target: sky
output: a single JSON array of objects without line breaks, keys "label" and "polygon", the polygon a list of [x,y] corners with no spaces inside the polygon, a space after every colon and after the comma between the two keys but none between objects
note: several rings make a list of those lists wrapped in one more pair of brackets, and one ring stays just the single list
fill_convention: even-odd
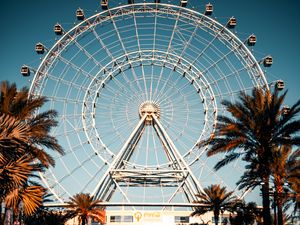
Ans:
[{"label": "sky", "polygon": [[[251,1],[231,0],[222,1],[214,0],[210,1],[214,6],[214,12],[213,17],[220,18],[235,16],[237,18],[238,24],[236,28],[237,34],[242,39],[253,33],[257,36],[257,43],[254,49],[254,55],[258,60],[269,54],[273,56],[273,65],[265,71],[268,82],[280,79],[284,80],[286,86],[289,91],[286,100],[286,104],[291,105],[299,98],[299,83],[300,78],[298,68],[300,61],[300,47],[299,43],[300,27],[298,24],[300,20],[300,14],[298,10],[300,6],[300,2],[291,0],[284,1],[274,0],[255,0]],[[0,49],[1,69],[0,80],[8,80],[11,82],[16,82],[19,87],[30,84],[28,79],[21,76],[19,70],[24,63],[38,67],[40,60],[39,56],[34,52],[34,47],[37,42],[41,42],[50,47],[53,45],[56,37],[53,31],[53,27],[55,23],[59,22],[66,28],[71,28],[76,21],[75,14],[76,9],[80,7],[84,9],[86,14],[91,16],[97,11],[101,10],[99,3],[101,1],[93,0],[55,0],[51,1],[39,0],[29,0],[25,1],[1,1],[0,6],[2,10],[2,26],[0,38]],[[205,5],[208,1],[196,0],[191,1],[196,10],[203,11]]]},{"label": "sky", "polygon": [[[286,87],[289,91],[286,100],[286,104],[290,105],[296,102],[299,98],[300,91],[298,86],[300,79],[298,68],[300,61],[300,47],[299,43],[300,27],[298,24],[300,20],[300,14],[298,10],[300,7],[300,1],[286,0],[288,1],[270,0],[254,0],[250,1],[242,0],[210,0],[214,7],[213,19],[220,20],[234,16],[237,20],[236,35],[243,40],[252,33],[257,36],[257,42],[254,48],[254,56],[259,60],[267,55],[272,55],[274,63],[271,68],[263,68],[266,77],[269,83],[276,80],[281,79],[285,82]],[[75,12],[78,7],[83,8],[87,16],[91,16],[97,11],[101,11],[100,1],[94,0],[54,0],[50,1],[42,0],[28,0],[26,1],[0,1],[0,6],[2,10],[2,28],[0,38],[0,51],[1,67],[0,80],[7,80],[11,82],[16,82],[18,87],[26,86],[30,86],[30,78],[24,78],[20,73],[20,69],[23,64],[27,64],[37,68],[41,60],[39,55],[35,53],[34,49],[36,42],[41,42],[50,48],[54,44],[57,37],[53,31],[53,26],[58,22],[66,29],[72,28],[76,21]],[[197,11],[203,11],[205,5],[208,1],[197,0],[193,0],[188,3],[193,5]],[[161,0],[163,3],[168,1]]]}]

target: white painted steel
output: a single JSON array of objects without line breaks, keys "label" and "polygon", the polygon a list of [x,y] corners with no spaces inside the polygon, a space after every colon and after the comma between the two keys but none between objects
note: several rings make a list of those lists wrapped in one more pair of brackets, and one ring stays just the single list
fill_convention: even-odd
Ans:
[{"label": "white painted steel", "polygon": [[[199,149],[196,144],[213,133],[217,115],[225,112],[220,102],[225,99],[234,101],[241,91],[249,92],[253,86],[269,87],[259,64],[250,51],[238,37],[224,25],[209,17],[188,8],[166,4],[145,3],[141,4],[122,5],[96,14],[74,26],[70,31],[65,30],[62,36],[47,52],[35,74],[30,90],[32,96],[45,95],[49,100],[45,108],[59,110],[59,125],[53,132],[59,139],[66,151],[66,156],[55,156],[57,166],[41,175],[44,182],[51,190],[57,202],[65,202],[69,197],[78,192],[88,192],[93,193],[100,198],[102,188],[107,199],[117,203],[123,200],[125,205],[135,202],[151,205],[156,201],[166,205],[187,204],[193,199],[192,195],[210,183],[222,183],[234,190],[236,181],[226,172],[216,173],[212,168],[216,160],[208,159],[205,154],[205,147]],[[143,126],[144,117],[140,119],[139,108],[143,102],[153,102],[159,106],[159,120],[154,116],[153,126]],[[148,199],[156,184],[160,198]],[[133,137],[135,146],[127,155],[123,155]],[[237,162],[232,168],[235,174],[241,167]],[[121,193],[114,199],[112,194],[117,188]],[[175,195],[182,192],[182,197],[187,199],[175,199]],[[138,192],[131,190],[136,184],[140,184]],[[130,181],[133,175],[137,176],[135,183]],[[165,186],[176,184],[173,189]],[[143,184],[141,176],[146,177]],[[124,162],[119,163],[120,156]],[[157,178],[162,182],[158,185]],[[183,178],[182,174],[190,178]],[[181,161],[177,166],[176,161]]]}]

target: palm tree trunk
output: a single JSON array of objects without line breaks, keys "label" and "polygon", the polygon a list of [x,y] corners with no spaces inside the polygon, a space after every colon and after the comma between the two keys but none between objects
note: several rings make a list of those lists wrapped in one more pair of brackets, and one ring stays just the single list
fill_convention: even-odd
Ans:
[{"label": "palm tree trunk", "polygon": [[283,201],[283,181],[279,181],[281,182],[278,182],[275,188],[275,192],[274,199],[277,206],[277,224],[279,225],[283,225],[283,211],[282,207]]},{"label": "palm tree trunk", "polygon": [[3,220],[3,224],[6,225],[11,223],[11,213],[9,209],[5,207],[4,215]]},{"label": "palm tree trunk", "polygon": [[86,225],[86,217],[84,215],[81,220],[81,225]]},{"label": "palm tree trunk", "polygon": [[3,225],[3,220],[1,219],[5,216],[2,214],[2,201],[0,201],[0,225]]},{"label": "palm tree trunk", "polygon": [[280,196],[278,196],[277,207],[277,223],[278,225],[282,225],[284,224],[283,221],[283,213],[282,206],[282,202],[280,198]]},{"label": "palm tree trunk", "polygon": [[274,225],[278,225],[277,222],[277,205],[276,207],[277,204],[275,199],[274,202],[274,208],[273,206],[274,210],[274,223],[273,221]]},{"label": "palm tree trunk", "polygon": [[13,220],[13,224],[18,224],[19,222],[19,209],[16,210],[12,213],[14,213]]},{"label": "palm tree trunk", "polygon": [[264,178],[264,183],[262,185],[262,191],[263,209],[263,224],[266,225],[270,225],[271,223],[270,205],[269,192],[269,176],[265,177]]},{"label": "palm tree trunk", "polygon": [[218,225],[219,219],[219,212],[220,211],[216,210],[214,212],[214,219],[215,225]]}]

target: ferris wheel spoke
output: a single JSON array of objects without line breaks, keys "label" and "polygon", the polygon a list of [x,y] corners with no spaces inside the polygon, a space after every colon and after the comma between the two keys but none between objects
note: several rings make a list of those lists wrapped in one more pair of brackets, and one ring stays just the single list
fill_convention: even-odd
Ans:
[{"label": "ferris wheel spoke", "polygon": [[138,91],[132,92],[132,89],[128,90],[128,87],[121,83],[115,79],[114,78],[114,82],[119,88],[118,90],[114,90],[117,88],[115,86],[107,85],[105,87],[105,91],[110,93],[101,93],[102,96],[110,97],[116,95],[117,92],[119,96],[120,97],[124,97],[126,99],[130,99],[130,98],[132,95],[133,92],[135,97],[140,98],[139,95]]},{"label": "ferris wheel spoke", "polygon": [[181,58],[186,54],[186,50],[191,47],[192,48],[194,47],[192,46],[191,45],[192,41],[195,36],[198,29],[199,29],[199,25],[197,24],[194,29],[188,40],[181,51],[179,55],[179,58]]},{"label": "ferris wheel spoke", "polygon": [[172,44],[174,37],[176,31],[179,18],[179,13],[176,18],[175,23],[173,26],[172,32],[170,38],[170,39],[166,52],[167,52],[167,56],[168,55],[171,49]]},{"label": "ferris wheel spoke", "polygon": [[107,167],[105,163],[104,165],[103,165],[97,169],[98,170],[94,173],[94,177],[93,175],[90,180],[83,186],[80,193],[84,193],[84,192],[88,187],[88,186],[92,184],[93,180],[97,179],[98,177],[99,179],[100,172],[104,173],[102,171]]},{"label": "ferris wheel spoke", "polygon": [[144,66],[142,63],[141,67],[141,71],[143,80],[144,90],[143,94],[145,94],[147,100],[148,98],[149,100],[148,91],[146,79],[144,68]]},{"label": "ferris wheel spoke", "polygon": [[[49,168],[49,172],[52,174],[50,175],[53,180],[54,178],[54,183],[52,182],[47,183],[47,186],[51,189],[49,190],[57,197],[55,198],[59,199],[62,203],[63,201],[60,196],[57,195],[57,192],[55,192],[54,188],[58,187],[57,186],[62,190],[69,195],[70,195],[70,194],[63,185],[59,182],[58,181],[56,177],[52,175],[54,174],[51,168]],[[43,176],[43,179],[44,181],[46,180]],[[48,180],[46,181],[46,182],[50,181]]]},{"label": "ferris wheel spoke", "polygon": [[193,64],[197,62],[198,60],[199,62],[199,58],[203,57],[203,56],[206,50],[209,49],[209,48],[217,38],[218,36],[218,34],[216,34],[213,38],[202,50],[194,60],[192,63]]},{"label": "ferris wheel spoke", "polygon": [[[172,81],[171,82],[172,72],[171,70],[168,75],[168,77],[166,81],[164,83],[162,87],[158,93],[156,97],[155,101],[160,101],[157,99],[164,99],[164,97],[166,94],[166,92],[172,92],[172,87],[175,87],[176,87],[176,86],[181,78],[181,77],[178,76],[178,78],[176,80]],[[171,88],[170,83],[172,83],[172,86]],[[167,91],[166,88],[169,88]]]},{"label": "ferris wheel spoke", "polygon": [[[155,96],[157,96],[159,92],[159,88],[161,84],[161,81],[163,76],[163,72],[165,69],[165,67],[161,67],[160,74],[159,73],[159,78],[158,78],[155,90],[153,94],[153,101],[157,101],[157,97]],[[169,73],[168,75],[170,78],[171,74],[171,73]]]},{"label": "ferris wheel spoke", "polygon": [[[157,34],[156,36],[157,32],[157,17],[158,19],[157,14],[157,12],[155,12],[154,22],[153,35],[153,39],[152,52],[152,56],[154,59],[154,54],[157,48],[156,45]],[[151,98],[152,100],[152,97]]]},{"label": "ferris wheel spoke", "polygon": [[[75,150],[80,151],[83,149],[85,148],[83,147],[81,142],[80,144],[74,146],[71,142],[70,139],[67,139],[67,142],[70,150],[71,150],[70,152],[74,157],[76,160],[78,164],[82,164],[81,163],[79,159],[75,153],[77,151]],[[96,161],[92,159],[91,156],[90,156],[85,152],[87,151],[84,151],[86,156],[90,159],[89,162],[90,163],[94,164],[97,168],[99,166],[98,163],[94,162]],[[73,136],[73,137],[75,136],[73,135],[78,136],[78,129],[75,129],[74,127],[74,135],[69,134],[71,135],[68,136]],[[69,125],[73,126],[73,124],[69,122]],[[69,137],[65,135],[67,135],[67,133],[66,132],[64,137]],[[80,130],[84,129],[83,128],[83,127],[79,129]],[[86,172],[88,172],[87,170]]]},{"label": "ferris wheel spoke", "polygon": [[[112,61],[117,62],[116,58],[114,57],[112,52],[107,48],[97,32],[97,30],[96,32],[94,27],[93,32],[94,35],[101,45],[103,49],[105,49],[106,52],[111,59]],[[139,81],[137,82],[138,90],[132,89],[133,92],[142,91]],[[126,81],[128,84],[129,82],[129,81],[124,72],[123,70],[121,74]],[[137,76],[133,68],[131,66],[131,70],[136,79],[138,80],[137,77]],[[125,53],[125,55],[127,54],[124,45],[122,45],[122,47]],[[121,40],[121,38],[117,30],[115,31],[117,32],[119,39],[120,42]],[[131,84],[130,87],[131,88],[133,88]],[[114,24],[115,25],[114,27],[116,28],[115,22]],[[128,59],[129,61],[130,63],[130,59]],[[122,41],[121,43],[123,43]]]},{"label": "ferris wheel spoke", "polygon": [[[140,39],[138,33],[139,33],[138,31],[138,27],[136,19],[135,13],[133,13],[133,16],[135,31],[137,43],[139,54],[141,54],[141,50]],[[144,88],[144,92],[146,96],[146,99],[149,99],[148,93],[146,80],[144,68],[144,66],[142,63],[141,68],[142,73]]]},{"label": "ferris wheel spoke", "polygon": [[245,91],[250,91],[254,88],[252,87],[248,87],[250,88],[246,88],[242,90],[238,90],[230,92],[228,92],[220,93],[220,95],[216,95],[216,97],[220,97],[223,96],[223,98],[226,97],[238,96],[241,92],[242,91],[247,92]]},{"label": "ferris wheel spoke", "polygon": [[[111,59],[113,62],[117,62],[117,61],[113,55],[112,54],[106,46],[105,48],[105,45],[98,34],[95,30],[95,27],[93,30],[93,33],[96,38],[99,42],[103,49],[105,49],[105,50],[107,54]],[[133,89],[133,87],[126,76],[123,70],[121,73],[123,78],[125,79],[127,83],[130,83],[130,88],[133,90],[131,91],[137,92],[137,90]],[[124,90],[126,90],[125,88]],[[118,63],[117,64],[118,66]]]},{"label": "ferris wheel spoke", "polygon": [[57,181],[60,183],[62,183],[67,177],[71,177],[76,182],[78,186],[81,186],[80,182],[75,178],[71,172],[71,171],[67,166],[65,162],[60,158],[60,161],[62,165],[65,169],[67,173],[65,173],[65,174],[62,178]]},{"label": "ferris wheel spoke", "polygon": [[127,54],[127,52],[121,37],[120,34],[120,33],[113,17],[111,17],[111,21],[114,27],[114,29],[118,38],[120,44],[123,50],[123,52],[126,56]]},{"label": "ferris wheel spoke", "polygon": [[92,29],[92,33],[97,40],[100,45],[102,48],[103,49],[104,49],[106,53],[110,58],[111,61],[115,61],[115,59],[113,55],[110,51],[106,46],[99,35],[95,29],[97,28],[95,27],[93,28]]},{"label": "ferris wheel spoke", "polygon": [[[129,97],[133,95],[132,94],[138,98],[140,98],[139,93],[138,91],[134,89],[132,84],[131,84],[132,82],[126,85],[129,85],[130,89],[130,93],[127,91],[128,87],[124,86],[127,84],[122,84],[121,82],[116,79],[114,79],[114,81],[121,91],[121,95],[122,95],[126,94],[126,98],[131,98]],[[112,90],[112,94],[114,93]],[[126,76],[125,73],[124,76]],[[117,93],[119,93],[118,91]]]},{"label": "ferris wheel spoke", "polygon": [[133,10],[133,17],[135,32],[135,37],[137,41],[137,43],[138,51],[141,52],[141,48],[139,34],[138,29],[139,31],[137,23],[136,16],[135,12]]},{"label": "ferris wheel spoke", "polygon": [[[51,80],[56,82],[55,87],[57,87],[58,83],[62,83],[61,84],[69,86],[70,85],[76,89],[78,90],[82,90],[83,87],[76,83],[71,81],[69,81],[63,78],[58,78],[58,76],[50,73],[48,71],[47,73],[43,73],[43,75],[47,76],[47,78]],[[53,96],[48,96],[48,98],[62,99],[62,97],[55,97],[55,95]],[[72,99],[69,100],[72,101]]]},{"label": "ferris wheel spoke", "polygon": [[226,53],[225,54],[210,65],[208,67],[204,68],[205,69],[201,71],[201,74],[204,74],[211,69],[216,66],[216,65],[224,60],[226,60],[229,55],[235,52],[237,47],[232,48],[230,51],[229,51]]},{"label": "ferris wheel spoke", "polygon": [[235,70],[228,74],[223,77],[219,77],[221,78],[215,80],[215,82],[218,82],[226,78],[233,76],[237,76],[242,72],[249,69],[253,66],[255,65],[253,64],[249,65],[242,65],[244,66],[238,69],[235,69]]},{"label": "ferris wheel spoke", "polygon": [[[172,32],[169,42],[166,52],[167,54],[167,57],[170,52],[171,47],[174,36],[176,29],[178,21],[179,15],[178,15],[172,30]],[[161,67],[161,69],[159,81],[157,85],[156,89],[154,93],[155,96],[156,94],[158,89],[159,83],[160,85],[160,80],[162,77],[164,69],[164,67]],[[171,70],[169,73],[168,80],[171,76]],[[155,34],[156,32],[156,26],[155,28]]]},{"label": "ferris wheel spoke", "polygon": [[[175,86],[169,86],[169,89],[168,90],[164,90],[164,93],[163,93],[159,96],[158,97],[163,100],[159,101],[162,105],[168,98],[171,99],[177,95],[179,92],[180,94],[180,90],[182,91],[189,86],[190,86],[190,83],[186,83],[184,84],[175,91],[174,91],[173,87]],[[177,81],[181,78],[177,79],[178,80],[174,82],[179,82]]]},{"label": "ferris wheel spoke", "polygon": [[78,42],[75,38],[73,41],[74,43],[81,52],[86,56],[90,63],[92,61],[99,69],[103,68],[103,65],[100,63],[102,62],[100,62],[94,58],[92,54],[91,54],[80,44]]}]

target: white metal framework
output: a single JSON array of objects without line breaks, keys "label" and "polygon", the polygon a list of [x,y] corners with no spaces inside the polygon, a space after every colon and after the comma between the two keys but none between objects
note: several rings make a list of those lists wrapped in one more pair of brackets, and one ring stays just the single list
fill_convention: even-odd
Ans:
[{"label": "white metal framework", "polygon": [[[197,143],[213,134],[217,115],[225,112],[220,103],[223,99],[235,100],[241,91],[250,91],[254,86],[269,87],[259,64],[246,46],[247,40],[241,41],[227,27],[227,23],[221,24],[208,16],[187,8],[168,4],[138,3],[109,9],[85,19],[68,31],[62,31],[62,36],[51,49],[42,48],[47,52],[35,74],[31,88],[31,95],[46,95],[49,100],[45,108],[58,110],[59,114],[59,126],[53,131],[66,151],[64,156],[56,155],[56,166],[40,176],[50,189],[58,202],[63,203],[71,196],[78,192],[93,193],[95,197],[105,201],[110,201],[109,205],[148,206],[187,206],[195,200],[195,194],[205,186],[214,183],[222,183],[232,190],[240,174],[240,162],[219,172],[212,170],[219,157],[206,158],[205,148],[198,148]],[[237,196],[242,194],[236,190]]]}]

